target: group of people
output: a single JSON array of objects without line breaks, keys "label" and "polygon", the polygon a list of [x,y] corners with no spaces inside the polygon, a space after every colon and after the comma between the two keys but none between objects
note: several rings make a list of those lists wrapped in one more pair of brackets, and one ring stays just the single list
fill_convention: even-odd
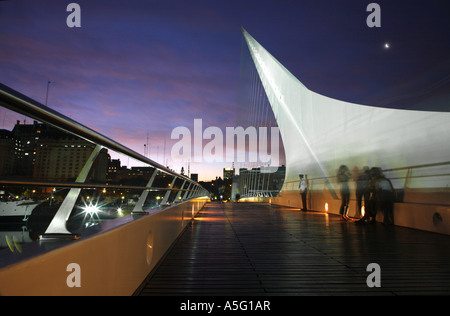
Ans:
[{"label": "group of people", "polygon": [[[390,180],[385,177],[380,167],[374,167],[370,169],[365,166],[356,180],[356,194],[357,206],[356,217],[360,219],[356,222],[359,224],[374,222],[378,211],[382,211],[384,216],[383,223],[390,225],[394,224],[393,217],[393,208],[395,200],[395,191]],[[342,201],[340,210],[340,214],[343,218],[347,213],[350,197],[350,192],[348,183],[352,175],[347,166],[341,165],[338,171],[337,179],[341,186],[341,197]],[[364,215],[361,214],[362,204],[364,200]]]},{"label": "group of people", "polygon": [[[357,210],[355,216],[360,219],[356,221],[359,224],[375,222],[376,215],[379,210],[383,211],[384,215],[384,223],[389,225],[393,224],[393,208],[395,200],[395,191],[390,180],[385,177],[382,171],[379,167],[374,167],[370,169],[365,166],[360,173],[356,180],[356,190]],[[337,173],[337,180],[340,185],[341,200],[340,215],[344,218],[346,217],[350,200],[350,193],[349,182],[352,178],[352,174],[346,165],[341,165]],[[307,205],[306,198],[308,189],[306,175],[300,174],[300,179],[299,188],[302,199],[303,211],[307,211]],[[361,212],[364,201],[364,216]]]}]

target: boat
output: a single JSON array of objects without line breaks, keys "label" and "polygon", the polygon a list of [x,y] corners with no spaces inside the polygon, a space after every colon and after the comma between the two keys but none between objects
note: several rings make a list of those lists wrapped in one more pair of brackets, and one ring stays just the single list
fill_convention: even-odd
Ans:
[{"label": "boat", "polygon": [[33,211],[41,202],[30,199],[14,199],[10,198],[12,199],[0,201],[0,222],[11,221],[27,221],[29,217]]}]

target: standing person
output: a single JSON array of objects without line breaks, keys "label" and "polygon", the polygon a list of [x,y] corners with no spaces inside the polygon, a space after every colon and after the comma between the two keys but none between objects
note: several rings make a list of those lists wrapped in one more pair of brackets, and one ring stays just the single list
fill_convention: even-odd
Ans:
[{"label": "standing person", "polygon": [[348,182],[351,176],[351,174],[347,166],[345,165],[341,165],[338,171],[337,178],[338,182],[341,183],[341,198],[342,200],[340,210],[340,215],[344,220],[347,213],[347,212],[350,199],[350,192],[348,184]]},{"label": "standing person", "polygon": [[383,223],[387,225],[394,225],[393,212],[393,208],[395,200],[395,191],[392,184],[390,180],[388,179],[381,173],[377,181],[378,203],[380,210],[382,210],[384,217]]},{"label": "standing person", "polygon": [[305,179],[303,174],[299,174],[300,179],[299,188],[302,199],[302,204],[303,208],[300,210],[304,211],[307,211],[307,184],[306,179]]},{"label": "standing person", "polygon": [[378,188],[378,182],[382,175],[381,168],[377,167],[372,167],[370,171],[370,175],[369,190],[371,195],[370,200],[370,223],[375,223],[378,210],[380,207],[380,192]]}]

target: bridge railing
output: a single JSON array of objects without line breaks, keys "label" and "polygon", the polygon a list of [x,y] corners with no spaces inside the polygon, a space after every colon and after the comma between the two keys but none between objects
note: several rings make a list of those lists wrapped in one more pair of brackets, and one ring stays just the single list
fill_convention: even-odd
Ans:
[{"label": "bridge railing", "polygon": [[[0,106],[40,122],[74,137],[56,139],[35,137],[30,133],[26,144],[19,144],[25,139],[15,139],[16,135],[5,132],[3,148],[9,150],[9,159],[14,162],[14,166],[0,168],[0,198],[3,205],[1,223],[16,212],[21,222],[40,223],[33,235],[39,235],[39,239],[54,238],[78,238],[82,228],[98,222],[131,214],[146,214],[156,208],[159,209],[195,198],[208,195],[207,191],[195,181],[166,167],[50,108],[0,83]],[[113,172],[107,172],[109,156],[108,150],[130,158],[142,165],[131,169],[123,168],[115,168]],[[44,128],[42,124],[35,122],[33,131],[41,136]],[[25,153],[27,144],[30,148]]]},{"label": "bridge railing", "polygon": [[269,167],[257,167],[259,168],[248,169],[241,169],[239,175],[233,178],[233,191],[237,199],[256,198],[269,198],[277,196],[281,189],[284,181],[285,173],[284,167],[279,167],[275,168]]},{"label": "bridge railing", "polygon": [[[405,196],[406,193],[411,192],[416,196],[420,192],[430,194],[438,192],[448,194],[439,199],[434,198],[433,204],[449,205],[448,195],[449,189],[448,185],[450,177],[450,161],[443,162],[407,166],[395,168],[385,168],[380,170],[385,177],[390,180],[397,194],[397,202],[410,202],[411,196]],[[323,177],[308,177],[307,179],[309,188],[316,191],[329,190]],[[336,176],[331,176],[326,179],[328,183],[333,185],[334,194],[330,194],[336,199],[340,199],[339,191],[340,185]],[[348,184],[352,192],[356,190],[356,180],[363,170],[355,168],[351,170],[351,177]],[[300,179],[285,181],[284,190],[293,191],[298,191]],[[425,199],[424,201],[418,201],[418,203],[431,203]]]}]

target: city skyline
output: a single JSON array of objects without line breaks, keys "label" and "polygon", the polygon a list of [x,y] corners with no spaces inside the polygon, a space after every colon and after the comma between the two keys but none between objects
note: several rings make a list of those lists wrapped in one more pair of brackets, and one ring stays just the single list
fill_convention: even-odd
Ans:
[{"label": "city skyline", "polygon": [[[244,27],[304,84],[310,89],[327,96],[345,101],[377,106],[430,110],[449,110],[449,68],[448,22],[442,4],[419,1],[406,5],[377,0],[381,10],[381,28],[370,28],[366,23],[368,1],[275,2],[271,1],[129,1],[77,1],[81,9],[81,28],[69,28],[66,24],[68,1],[28,1],[4,1],[0,3],[0,82],[143,154],[147,151],[150,158],[178,171],[189,163],[175,165],[170,162],[170,149],[175,141],[170,140],[171,131],[180,125],[193,129],[194,119],[202,118],[205,126],[216,126],[224,130],[228,126],[237,126],[241,107],[238,96],[240,60],[242,41],[240,28]],[[209,180],[221,175],[223,167],[230,167],[231,163],[212,164],[190,162],[190,173],[199,173],[199,180]],[[23,117],[0,108],[0,128],[9,129]],[[144,148],[148,136],[149,148]]]}]

